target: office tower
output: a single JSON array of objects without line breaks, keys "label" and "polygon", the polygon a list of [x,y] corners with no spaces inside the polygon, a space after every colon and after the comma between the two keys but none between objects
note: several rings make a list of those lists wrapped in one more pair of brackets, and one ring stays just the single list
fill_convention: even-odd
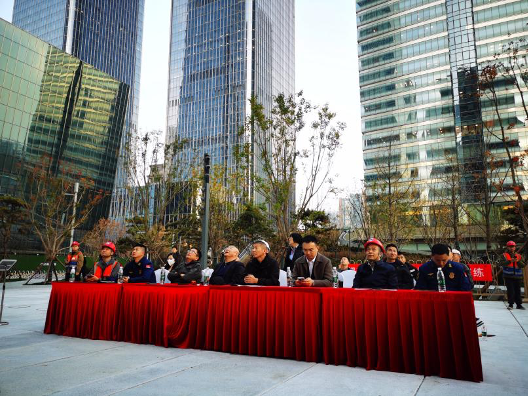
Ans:
[{"label": "office tower", "polygon": [[[93,188],[110,194],[113,190],[116,165],[129,96],[129,86],[90,65],[39,39],[0,18],[0,193],[21,197],[26,189],[25,182],[27,173],[43,161],[42,157],[49,158],[50,171],[73,182],[78,181],[80,177],[92,180],[94,184]],[[108,212],[111,199],[103,199],[91,215],[91,224]]]},{"label": "office tower", "polygon": [[[384,1],[380,0],[357,0],[358,43],[365,181],[368,185],[380,179],[379,167],[390,162],[403,174],[402,182],[414,181],[424,202],[433,202],[439,195],[437,190],[442,188],[441,178],[457,169],[460,171],[460,194],[463,203],[473,203],[478,199],[482,181],[478,176],[485,166],[484,150],[490,150],[496,158],[504,156],[504,152],[485,127],[494,116],[489,103],[479,96],[478,75],[507,42],[528,37],[528,1],[460,0],[431,1],[427,0]],[[518,94],[510,90],[506,100],[509,104],[503,116],[514,123],[508,133],[517,146],[511,145],[517,151],[527,149],[527,130],[523,122],[516,122],[525,118]]]},{"label": "office tower", "polygon": [[112,197],[111,216],[115,218],[122,218],[127,201],[126,192],[123,187],[126,182],[126,173],[123,168],[122,160],[128,141],[128,135],[136,132],[138,114],[144,5],[144,0],[19,0],[15,0],[13,14],[13,24],[106,73],[131,87],[130,91],[124,131],[122,135],[121,148],[116,174],[115,190]]},{"label": "office tower", "polygon": [[241,142],[239,132],[249,114],[249,99],[255,95],[268,111],[272,105],[273,96],[281,93],[294,94],[294,0],[222,0],[210,1],[172,0],[172,7],[166,143],[171,143],[177,140],[188,140],[188,154],[201,159],[204,153],[210,154],[212,163],[224,165],[228,171],[235,166],[232,153],[233,145]]}]

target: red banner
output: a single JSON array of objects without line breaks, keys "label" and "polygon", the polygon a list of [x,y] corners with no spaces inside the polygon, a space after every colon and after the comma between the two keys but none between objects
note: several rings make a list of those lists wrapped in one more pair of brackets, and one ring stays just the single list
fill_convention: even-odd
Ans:
[{"label": "red banner", "polygon": [[[468,264],[472,274],[473,280],[478,282],[493,281],[491,264]],[[349,269],[353,269],[357,271],[360,264],[349,264]],[[419,268],[422,264],[412,264],[415,268]]]}]

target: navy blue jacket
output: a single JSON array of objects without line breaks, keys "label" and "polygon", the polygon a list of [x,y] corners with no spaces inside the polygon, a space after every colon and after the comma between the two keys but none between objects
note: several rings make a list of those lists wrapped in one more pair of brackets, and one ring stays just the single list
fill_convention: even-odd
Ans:
[{"label": "navy blue jacket", "polygon": [[369,288],[396,289],[398,284],[397,274],[395,269],[393,266],[382,261],[376,261],[373,271],[368,262],[364,263],[359,266],[354,279],[353,288]]},{"label": "navy blue jacket", "polygon": [[244,276],[245,268],[243,263],[237,260],[226,263],[222,263],[217,266],[211,276],[210,280],[210,284],[215,285],[244,284]]},{"label": "navy blue jacket", "polygon": [[[449,291],[470,291],[471,287],[463,266],[455,262],[450,261],[443,267],[442,272],[443,272],[446,284],[446,289]],[[425,290],[438,291],[437,273],[438,267],[432,260],[420,266],[418,279],[415,288],[417,290]]]},{"label": "navy blue jacket", "polygon": [[127,263],[123,271],[123,276],[129,277],[128,283],[156,283],[156,279],[152,262],[145,257],[144,257],[137,263],[133,260]]}]

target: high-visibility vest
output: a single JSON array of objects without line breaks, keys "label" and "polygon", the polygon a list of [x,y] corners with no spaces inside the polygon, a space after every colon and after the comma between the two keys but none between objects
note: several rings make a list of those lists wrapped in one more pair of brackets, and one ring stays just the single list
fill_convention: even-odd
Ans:
[{"label": "high-visibility vest", "polygon": [[98,265],[96,265],[95,271],[94,275],[98,278],[100,279],[104,277],[108,277],[111,276],[112,272],[116,265],[120,265],[119,262],[115,261],[113,265],[108,265],[103,272],[102,268]]},{"label": "high-visibility vest", "polygon": [[523,270],[518,267],[518,263],[521,259],[521,255],[517,253],[515,254],[514,258],[511,257],[509,253],[503,253],[504,257],[505,257],[509,264],[508,265],[504,267],[503,271],[505,276],[509,276],[522,277],[522,271]]}]

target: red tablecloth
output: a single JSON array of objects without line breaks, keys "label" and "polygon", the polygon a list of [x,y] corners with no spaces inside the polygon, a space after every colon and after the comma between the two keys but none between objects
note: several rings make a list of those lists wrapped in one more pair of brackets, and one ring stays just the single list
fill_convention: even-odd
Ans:
[{"label": "red tablecloth", "polygon": [[115,284],[66,283],[54,282],[52,287],[44,332],[48,334],[56,334],[75,337],[106,340],[118,340],[117,332],[119,321],[119,309],[121,298],[122,287]]},{"label": "red tablecloth", "polygon": [[320,361],[319,355],[321,348],[321,294],[320,289],[312,288],[297,289],[276,287],[235,287],[224,286],[210,288],[205,349],[242,354],[273,357],[289,358],[313,362]]},{"label": "red tablecloth", "polygon": [[482,381],[482,371],[472,295],[466,292],[381,291],[348,289],[257,287],[154,285],[128,284],[79,284],[54,282],[52,288],[44,332],[85,338],[115,340],[187,348],[205,349],[251,355],[289,358],[314,362],[323,361],[328,364],[344,364],[372,369],[421,374],[476,381]]},{"label": "red tablecloth", "polygon": [[472,294],[464,292],[448,292],[444,293],[416,291],[388,291],[333,289],[322,292],[322,335],[332,335],[323,338],[323,348],[324,362],[328,364],[346,364],[350,366],[359,366],[371,369],[439,376],[464,380],[482,381],[482,370]]},{"label": "red tablecloth", "polygon": [[208,287],[187,286],[167,284],[163,285],[123,284],[122,303],[120,309],[119,339],[128,342],[187,348],[202,348],[205,334],[205,320],[207,311]]}]

